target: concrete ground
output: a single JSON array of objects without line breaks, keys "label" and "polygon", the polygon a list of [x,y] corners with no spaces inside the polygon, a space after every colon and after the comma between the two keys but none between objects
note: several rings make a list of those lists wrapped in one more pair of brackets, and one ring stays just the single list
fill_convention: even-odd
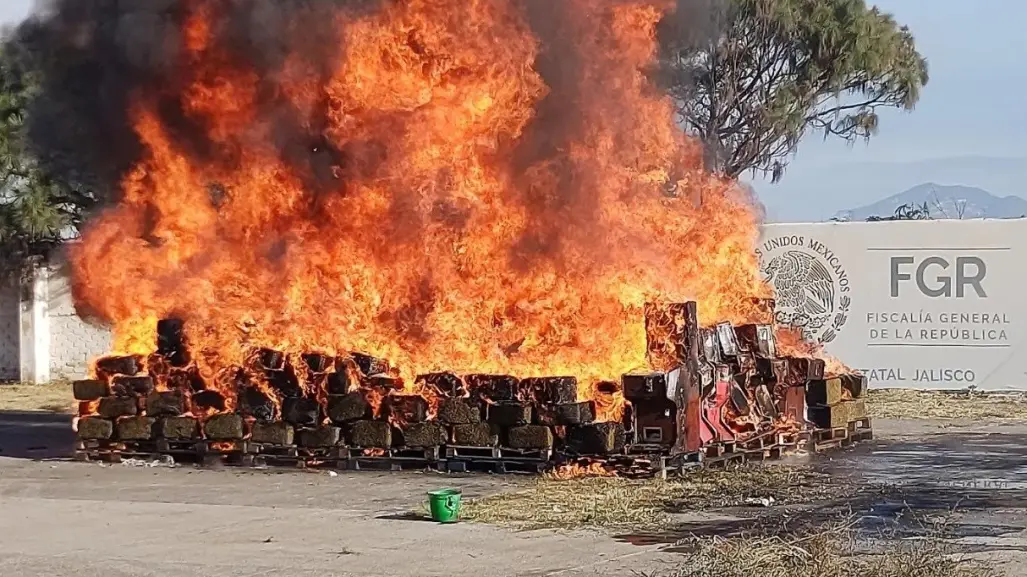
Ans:
[{"label": "concrete ground", "polygon": [[[515,532],[474,524],[441,526],[411,517],[427,490],[455,485],[469,497],[513,489],[526,480],[522,477],[478,476],[458,477],[425,473],[412,474],[280,472],[154,468],[74,463],[59,459],[69,452],[72,440],[66,417],[0,413],[0,575],[63,577],[124,576],[198,577],[440,575],[445,577],[623,575],[658,572],[686,559],[672,545],[679,536],[697,532],[729,533],[751,523],[752,512],[726,510],[719,514],[680,514],[674,533],[662,536],[612,536],[591,532]],[[879,496],[841,496],[831,510],[845,503],[873,518],[893,519],[908,506],[924,511],[943,512],[959,505],[956,539],[972,553],[1002,562],[1008,575],[1027,575],[1027,425],[991,427],[970,424],[953,428],[937,423],[877,422],[878,442],[828,458],[816,458],[819,466],[839,477],[886,483],[902,490]]]}]

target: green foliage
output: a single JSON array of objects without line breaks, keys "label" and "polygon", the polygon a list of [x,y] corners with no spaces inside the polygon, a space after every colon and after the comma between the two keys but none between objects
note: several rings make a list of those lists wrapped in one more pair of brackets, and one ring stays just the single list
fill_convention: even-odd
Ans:
[{"label": "green foliage", "polygon": [[35,79],[31,72],[20,67],[10,51],[0,52],[0,270],[6,275],[16,274],[27,261],[48,256],[62,241],[75,234],[84,214],[95,202],[95,196],[68,183],[56,181],[40,169],[26,146],[25,129],[32,99],[37,93]]},{"label": "green foliage", "polygon": [[878,111],[883,108],[913,109],[928,78],[926,61],[917,51],[910,31],[876,8],[868,8],[864,0],[679,0],[679,14],[661,24],[661,78],[676,101],[683,126],[706,143],[708,167],[734,178],[746,171],[768,173],[778,181],[802,137],[812,130],[851,141],[873,137],[878,128]]}]

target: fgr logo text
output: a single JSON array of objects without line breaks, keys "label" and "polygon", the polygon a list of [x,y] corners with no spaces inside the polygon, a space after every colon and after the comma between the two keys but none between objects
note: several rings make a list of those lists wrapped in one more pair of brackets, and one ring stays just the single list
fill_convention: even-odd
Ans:
[{"label": "fgr logo text", "polygon": [[979,298],[988,298],[983,283],[987,273],[987,266],[982,258],[975,256],[959,256],[952,260],[939,256],[918,257],[910,256],[892,256],[890,260],[890,297],[900,298],[900,289],[904,286],[912,283],[921,294],[930,298],[964,298],[972,292]]}]

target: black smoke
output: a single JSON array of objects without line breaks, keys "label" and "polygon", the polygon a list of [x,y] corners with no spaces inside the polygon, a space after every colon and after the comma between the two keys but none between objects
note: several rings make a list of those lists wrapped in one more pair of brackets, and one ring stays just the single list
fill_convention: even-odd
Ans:
[{"label": "black smoke", "polygon": [[[138,162],[142,149],[133,127],[132,104],[138,98],[157,103],[156,111],[178,145],[203,162],[228,166],[248,144],[241,133],[235,146],[211,143],[204,122],[184,110],[183,93],[195,82],[195,64],[183,46],[183,28],[191,11],[200,6],[209,14],[215,53],[228,60],[225,69],[252,71],[259,80],[259,115],[273,130],[260,132],[261,146],[272,145],[283,161],[303,177],[315,211],[321,192],[345,192],[347,176],[365,176],[388,157],[388,142],[349,142],[337,150],[323,134],[330,102],[315,103],[314,109],[298,110],[282,90],[295,82],[296,63],[312,83],[326,82],[342,46],[337,18],[362,15],[395,0],[50,0],[12,33],[4,51],[40,88],[27,118],[30,149],[53,177],[92,188],[104,204],[117,202],[121,179]],[[568,147],[582,139],[588,128],[581,107],[586,67],[595,58],[583,36],[601,44],[602,9],[581,13],[584,1],[516,0],[541,46],[535,68],[547,85],[548,95],[539,105],[531,125],[509,153],[515,174],[524,175],[515,193],[532,212],[531,223],[510,256],[525,266],[564,253],[568,241],[586,247],[603,235],[594,226],[599,214],[592,171],[567,157]],[[661,45],[687,49],[707,41],[717,0],[678,0],[678,10],[661,24]],[[226,190],[211,182],[211,202],[217,207]],[[438,212],[456,223],[467,216],[444,206]],[[408,208],[397,204],[396,211],[404,215]]]},{"label": "black smoke", "polygon": [[91,187],[107,202],[117,202],[118,181],[138,161],[142,148],[132,128],[131,106],[135,98],[144,97],[157,102],[160,119],[177,140],[200,159],[231,162],[232,148],[211,146],[202,127],[183,110],[182,90],[191,80],[192,64],[181,42],[189,10],[201,5],[211,14],[214,50],[243,70],[253,71],[259,79],[261,116],[274,124],[274,144],[290,165],[307,167],[312,186],[331,173],[324,166],[338,163],[337,152],[326,147],[319,132],[324,110],[296,111],[281,94],[283,83],[290,82],[286,68],[287,55],[298,60],[315,77],[325,74],[341,42],[333,19],[341,10],[362,11],[380,5],[380,0],[148,0],[137,2],[118,0],[53,0],[46,2],[6,40],[5,53],[17,69],[38,83],[39,93],[29,112],[28,136],[31,150],[52,176]]}]

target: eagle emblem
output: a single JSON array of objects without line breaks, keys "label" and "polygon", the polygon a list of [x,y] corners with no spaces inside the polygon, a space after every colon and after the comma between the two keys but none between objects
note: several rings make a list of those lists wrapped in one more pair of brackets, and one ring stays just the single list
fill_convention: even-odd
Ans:
[{"label": "eagle emblem", "polygon": [[793,250],[777,255],[764,265],[762,271],[767,281],[773,284],[775,291],[777,308],[787,316],[786,323],[802,328],[805,338],[815,337],[830,320],[836,309],[835,303],[836,289],[832,275],[822,261],[807,253]]}]

